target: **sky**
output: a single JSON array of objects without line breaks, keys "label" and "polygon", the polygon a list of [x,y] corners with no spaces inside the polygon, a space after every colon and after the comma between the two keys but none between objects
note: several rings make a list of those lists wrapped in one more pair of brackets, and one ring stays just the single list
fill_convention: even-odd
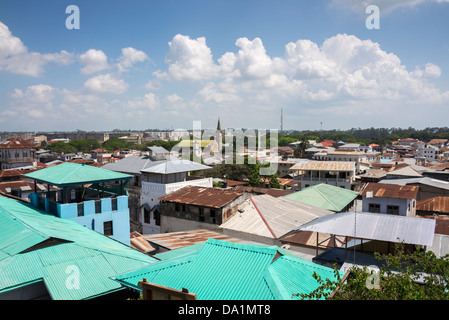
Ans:
[{"label": "sky", "polygon": [[[282,108],[284,130],[344,130],[352,128],[431,127],[449,126],[449,0],[379,0],[374,2],[361,0],[244,0],[198,0],[58,1],[5,0],[0,2],[0,131],[101,131],[105,130],[192,129],[194,121],[200,121],[202,128],[215,128],[219,117],[223,128],[280,129]],[[370,5],[376,5],[379,14],[366,8]],[[79,14],[66,8],[75,4]],[[80,28],[70,28],[78,20]],[[378,22],[377,28],[368,27]]]}]

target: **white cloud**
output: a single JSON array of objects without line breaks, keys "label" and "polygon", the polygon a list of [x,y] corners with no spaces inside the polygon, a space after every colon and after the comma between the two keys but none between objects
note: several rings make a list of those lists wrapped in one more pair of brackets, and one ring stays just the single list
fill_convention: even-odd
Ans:
[{"label": "white cloud", "polygon": [[143,97],[139,97],[135,99],[128,101],[126,105],[129,108],[134,109],[129,113],[135,112],[139,109],[153,110],[157,108],[159,105],[159,99],[155,94],[150,92],[150,93],[145,94]]},{"label": "white cloud", "polygon": [[153,74],[162,79],[180,81],[193,81],[207,79],[216,76],[218,69],[216,65],[214,64],[210,48],[206,44],[204,36],[196,39],[190,39],[190,37],[178,34],[169,43],[169,51],[166,56],[166,63],[168,64],[168,68],[167,72],[156,72]]},{"label": "white cloud", "polygon": [[109,68],[108,59],[105,53],[102,50],[90,49],[84,53],[80,55],[79,59],[80,63],[84,66],[81,70],[81,73],[86,74],[90,74],[107,69]]},{"label": "white cloud", "polygon": [[13,36],[11,32],[7,26],[0,21],[0,70],[4,70],[12,73],[35,77],[40,76],[44,71],[44,67],[47,63],[52,62],[61,65],[66,65],[72,63],[74,60],[74,55],[64,50],[59,53],[43,54],[36,52],[30,52],[18,37]]},{"label": "white cloud", "polygon": [[120,72],[126,71],[127,69],[131,67],[135,64],[141,62],[143,62],[149,59],[145,52],[136,49],[131,47],[127,47],[122,49],[122,54],[117,65],[118,68]]},{"label": "white cloud", "polygon": [[117,79],[114,75],[109,73],[110,74],[103,74],[93,77],[89,79],[84,83],[84,87],[89,91],[97,93],[106,93],[119,94],[123,93],[128,89],[129,85],[122,79]]}]

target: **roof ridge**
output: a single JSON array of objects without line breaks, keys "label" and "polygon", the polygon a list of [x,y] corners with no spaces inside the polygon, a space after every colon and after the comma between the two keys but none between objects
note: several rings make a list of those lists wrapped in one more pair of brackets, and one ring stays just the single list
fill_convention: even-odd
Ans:
[{"label": "roof ridge", "polygon": [[340,209],[333,204],[335,203],[332,203],[322,191],[318,188],[316,187],[320,185],[315,185],[314,187],[314,191],[315,190],[330,204],[331,204],[332,207],[338,211]]}]

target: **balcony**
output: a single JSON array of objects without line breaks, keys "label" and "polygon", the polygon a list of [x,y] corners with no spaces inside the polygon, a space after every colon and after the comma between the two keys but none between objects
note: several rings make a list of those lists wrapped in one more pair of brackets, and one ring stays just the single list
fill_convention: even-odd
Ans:
[{"label": "balcony", "polygon": [[11,164],[18,163],[31,163],[35,161],[36,160],[32,157],[23,157],[19,158],[11,157],[1,157],[0,155],[0,162]]},{"label": "balcony", "polygon": [[124,210],[128,210],[128,196],[119,196],[109,193],[104,192],[96,198],[92,196],[93,192],[91,192],[89,197],[85,197],[82,201],[76,201],[76,199],[67,203],[63,203],[57,199],[58,198],[58,193],[54,191],[50,192],[40,193],[33,193],[30,200],[31,204],[39,209],[58,217],[69,219],[86,216],[112,212]]},{"label": "balcony", "polygon": [[344,178],[337,177],[333,176],[315,177],[317,176],[309,176],[299,175],[301,176],[296,176],[293,178],[294,182],[309,182],[338,183],[352,183],[353,179],[348,177]]}]

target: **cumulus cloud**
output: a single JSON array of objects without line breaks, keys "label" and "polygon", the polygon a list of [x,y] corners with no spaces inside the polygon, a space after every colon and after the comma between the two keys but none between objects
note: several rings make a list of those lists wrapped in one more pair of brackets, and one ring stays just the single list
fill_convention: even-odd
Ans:
[{"label": "cumulus cloud", "polygon": [[149,58],[145,52],[136,49],[131,47],[127,47],[122,49],[122,54],[119,59],[117,66],[120,72],[126,71],[126,70],[134,65],[134,64],[148,60]]},{"label": "cumulus cloud", "polygon": [[159,106],[159,99],[155,94],[150,92],[150,93],[145,94],[143,97],[139,97],[135,99],[131,100],[126,103],[127,107],[133,109],[140,109],[153,110],[157,107]]},{"label": "cumulus cloud", "polygon": [[129,85],[122,79],[116,78],[113,74],[109,73],[110,74],[102,74],[91,78],[87,80],[84,84],[85,89],[92,92],[99,93],[106,93],[119,94],[123,93],[128,89]]},{"label": "cumulus cloud", "polygon": [[90,49],[84,53],[80,55],[79,59],[80,63],[84,66],[81,70],[81,73],[88,75],[96,72],[104,70],[109,68],[108,59],[105,53],[102,50]]},{"label": "cumulus cloud", "polygon": [[409,72],[398,56],[382,49],[379,43],[360,39],[352,35],[338,34],[327,39],[321,45],[305,38],[286,44],[284,56],[273,57],[268,54],[260,38],[253,39],[239,38],[235,43],[238,51],[225,53],[214,63],[211,51],[207,46],[204,38],[192,39],[186,36],[178,35],[170,42],[166,61],[168,65],[166,72],[158,70],[156,74],[158,81],[198,82],[203,85],[192,102],[195,106],[226,105],[252,102],[267,103],[291,102],[300,98],[302,102],[329,101],[344,103],[361,100],[369,101],[397,101],[415,103],[446,101],[449,93],[442,92],[430,81],[441,76],[441,68],[433,63],[427,63],[423,68],[417,67],[415,71]]},{"label": "cumulus cloud", "polygon": [[52,62],[61,65],[66,65],[72,63],[74,60],[74,55],[64,50],[58,53],[43,54],[36,52],[30,52],[18,37],[14,36],[6,25],[0,22],[0,70],[4,70],[12,73],[35,77],[40,76],[44,71],[44,67],[47,63]]},{"label": "cumulus cloud", "polygon": [[169,43],[169,51],[165,60],[168,65],[168,69],[167,72],[155,72],[155,74],[158,78],[166,80],[185,81],[193,81],[205,79],[208,79],[215,76],[218,69],[214,62],[210,48],[206,44],[206,39],[202,37],[195,39],[191,39],[190,37],[178,34]]}]

